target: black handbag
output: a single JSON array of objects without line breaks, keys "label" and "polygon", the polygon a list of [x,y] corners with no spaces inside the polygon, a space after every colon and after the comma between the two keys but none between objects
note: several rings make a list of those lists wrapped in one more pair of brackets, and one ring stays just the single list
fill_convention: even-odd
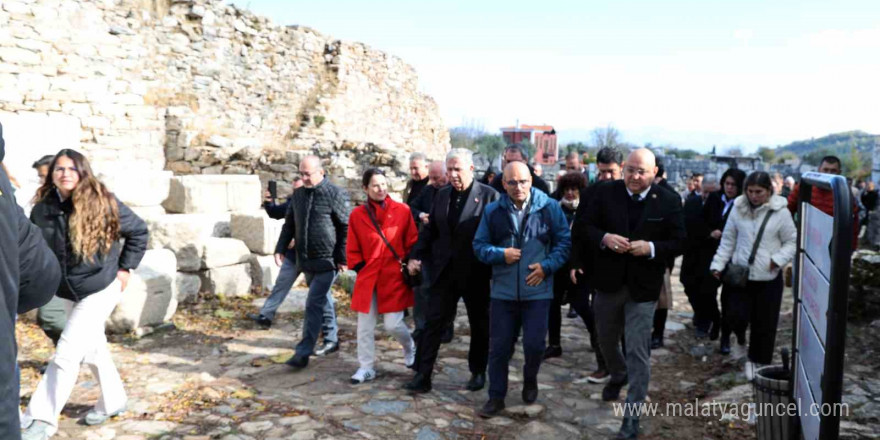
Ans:
[{"label": "black handbag", "polygon": [[757,235],[748,261],[748,265],[745,266],[732,263],[728,263],[722,276],[722,280],[725,284],[741,288],[746,287],[749,277],[750,267],[754,262],[758,248],[766,226],[773,211],[769,210],[765,216]]},{"label": "black handbag", "polygon": [[417,272],[415,275],[411,275],[408,270],[406,262],[398,255],[396,251],[386,238],[379,225],[372,210],[371,210],[369,206],[365,206],[371,221],[381,239],[392,253],[394,257],[399,263],[404,282],[408,287],[419,287],[422,283],[422,279],[421,272]]}]

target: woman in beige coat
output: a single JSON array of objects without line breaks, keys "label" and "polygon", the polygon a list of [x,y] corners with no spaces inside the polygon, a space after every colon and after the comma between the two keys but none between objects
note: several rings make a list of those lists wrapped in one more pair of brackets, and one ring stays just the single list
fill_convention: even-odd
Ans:
[{"label": "woman in beige coat", "polygon": [[[720,244],[709,269],[718,279],[729,263],[750,267],[746,287],[732,289],[731,296],[734,326],[740,328],[751,327],[746,375],[750,381],[753,377],[755,369],[772,361],[783,290],[781,269],[793,259],[796,249],[796,229],[784,198],[774,195],[771,178],[766,172],[757,171],[749,175],[745,182],[745,194],[736,199],[722,235]],[[753,263],[749,266],[748,261],[760,228],[769,212],[769,216]]]}]

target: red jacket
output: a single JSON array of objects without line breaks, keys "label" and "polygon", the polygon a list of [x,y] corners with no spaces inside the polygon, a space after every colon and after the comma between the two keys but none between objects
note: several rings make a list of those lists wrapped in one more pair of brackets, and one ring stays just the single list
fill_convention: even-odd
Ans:
[{"label": "red jacket", "polygon": [[[811,204],[821,211],[831,216],[834,216],[834,205],[833,194],[831,191],[814,187],[811,197]],[[853,199],[853,231],[852,250],[855,251],[858,247],[858,236],[860,227],[858,211],[859,212],[858,203]],[[792,190],[788,197],[788,209],[793,215],[797,213],[798,209],[800,184],[797,184]]]},{"label": "red jacket", "polygon": [[346,250],[348,266],[358,271],[351,303],[352,310],[362,313],[369,313],[373,291],[377,292],[378,314],[399,312],[414,304],[414,296],[411,288],[404,283],[399,263],[380,237],[371,221],[367,210],[368,206],[375,210],[376,218],[385,236],[401,258],[405,258],[418,240],[418,232],[409,207],[388,197],[385,201],[385,209],[374,203],[357,207],[350,215]]}]

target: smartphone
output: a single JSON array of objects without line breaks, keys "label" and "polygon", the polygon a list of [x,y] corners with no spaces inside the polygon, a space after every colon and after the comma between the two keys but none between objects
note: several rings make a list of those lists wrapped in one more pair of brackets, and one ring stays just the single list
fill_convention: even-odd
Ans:
[{"label": "smartphone", "polygon": [[269,181],[268,182],[268,190],[272,199],[275,200],[277,199],[277,181],[271,180]]}]

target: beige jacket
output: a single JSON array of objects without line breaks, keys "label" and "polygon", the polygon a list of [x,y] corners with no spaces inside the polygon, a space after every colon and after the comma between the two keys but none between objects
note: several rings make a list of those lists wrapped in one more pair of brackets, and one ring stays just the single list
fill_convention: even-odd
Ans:
[{"label": "beige jacket", "polygon": [[[722,235],[721,241],[710,267],[712,271],[723,271],[729,262],[740,265],[747,265],[754,241],[767,210],[774,211],[767,224],[754,261],[749,272],[749,281],[771,281],[778,276],[781,268],[793,260],[796,249],[797,232],[785,199],[775,195],[766,203],[755,209],[751,209],[747,196],[743,195],[736,199]],[[777,267],[771,271],[771,260]]]}]

